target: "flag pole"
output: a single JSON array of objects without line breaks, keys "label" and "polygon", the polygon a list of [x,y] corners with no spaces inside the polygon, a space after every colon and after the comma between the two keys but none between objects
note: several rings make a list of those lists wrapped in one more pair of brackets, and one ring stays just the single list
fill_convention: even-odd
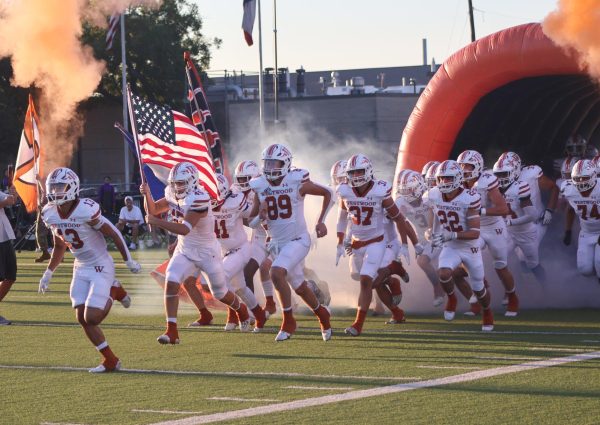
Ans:
[{"label": "flag pole", "polygon": [[[33,167],[34,173],[34,177],[36,181],[38,207],[41,205],[45,190],[41,182],[39,174],[39,162],[41,159],[41,146],[37,144],[37,156],[36,153],[36,143],[35,132],[37,128],[37,130],[39,135],[39,130],[37,122],[37,114],[31,93],[30,93],[28,98],[29,104],[29,110],[33,140],[31,142],[33,147],[34,155]],[[41,143],[41,136],[40,141]]]},{"label": "flag pole", "polygon": [[[120,17],[121,48],[122,70],[122,90],[123,112],[122,110],[123,118],[123,125],[126,130],[128,128],[127,87],[127,72],[126,53],[125,20],[125,12],[124,10]],[[126,191],[129,190],[131,181],[130,177],[130,173],[129,150],[126,142],[124,139],[124,161],[125,181]],[[143,173],[141,177],[143,181]]]},{"label": "flag pole", "polygon": [[261,0],[257,0],[258,12],[258,29],[259,41],[258,45],[259,55],[259,85],[259,120],[260,128],[261,132],[264,132],[264,96],[263,73],[263,66],[262,43],[262,36],[261,13]]},{"label": "flag pole", "polygon": [[[138,159],[138,163],[140,174],[141,182],[146,184],[145,176],[143,170],[142,160],[137,131],[137,128],[133,114],[133,109],[131,103],[131,91],[128,83],[126,86],[126,96],[127,104],[129,111],[129,117],[130,119],[133,138],[136,149]],[[124,146],[127,148],[127,145]]]},{"label": "flag pole", "polygon": [[193,93],[193,86],[190,73],[190,69],[193,72],[195,77],[200,85],[202,84],[200,77],[192,61],[191,60],[190,53],[186,51],[184,54],[184,59],[186,62],[186,74],[188,82],[189,90],[192,91],[193,97],[189,100],[194,102],[196,109],[201,115],[200,123],[207,147],[208,153],[214,168],[214,160],[212,154],[210,143],[206,130],[204,123],[204,117],[196,99],[195,93]]},{"label": "flag pole", "polygon": [[279,113],[278,90],[279,77],[278,74],[278,59],[277,55],[278,51],[277,42],[277,17],[276,6],[277,0],[273,0],[273,15],[274,25],[273,29],[274,39],[274,67],[275,65],[274,74],[274,122],[276,125],[279,121]]}]

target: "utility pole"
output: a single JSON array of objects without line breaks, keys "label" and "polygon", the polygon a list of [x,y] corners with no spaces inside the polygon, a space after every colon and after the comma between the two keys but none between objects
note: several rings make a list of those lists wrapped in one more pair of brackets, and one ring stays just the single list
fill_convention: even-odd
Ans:
[{"label": "utility pole", "polygon": [[473,8],[472,0],[468,0],[469,10],[470,21],[471,35],[471,42],[473,42],[476,40],[475,31],[474,19]]}]

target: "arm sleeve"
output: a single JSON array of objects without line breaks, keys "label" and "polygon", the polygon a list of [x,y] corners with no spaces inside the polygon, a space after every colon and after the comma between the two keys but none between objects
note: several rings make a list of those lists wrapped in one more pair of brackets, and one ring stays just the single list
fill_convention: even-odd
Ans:
[{"label": "arm sleeve", "polygon": [[512,226],[513,225],[518,225],[527,223],[535,221],[537,218],[537,211],[535,207],[531,205],[532,206],[529,206],[523,207],[524,215],[515,219],[511,219]]}]

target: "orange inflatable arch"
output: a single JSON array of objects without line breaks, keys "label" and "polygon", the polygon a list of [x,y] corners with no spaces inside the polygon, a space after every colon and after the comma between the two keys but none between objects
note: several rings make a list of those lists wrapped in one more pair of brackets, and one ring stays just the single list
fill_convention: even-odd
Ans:
[{"label": "orange inflatable arch", "polygon": [[409,168],[419,171],[428,160],[444,160],[468,148],[478,148],[482,151],[511,149],[530,157],[549,149],[560,153],[568,134],[579,131],[585,137],[600,136],[600,97],[597,87],[579,66],[576,54],[568,52],[554,44],[543,32],[540,24],[532,23],[506,29],[476,41],[452,55],[438,70],[421,95],[404,129],[399,148],[397,170]]}]

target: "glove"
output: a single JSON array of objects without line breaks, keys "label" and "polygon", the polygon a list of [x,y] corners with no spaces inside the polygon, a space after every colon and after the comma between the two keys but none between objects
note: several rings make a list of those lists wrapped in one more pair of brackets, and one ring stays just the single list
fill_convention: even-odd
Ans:
[{"label": "glove", "polygon": [[344,249],[347,256],[352,256],[353,254],[351,243],[351,239],[345,239],[343,242]]},{"label": "glove", "polygon": [[[564,245],[569,246],[571,243],[572,235],[572,231],[570,230],[566,230],[564,235],[563,242]],[[600,236],[598,242],[600,245]]]},{"label": "glove", "polygon": [[457,233],[455,232],[451,232],[446,230],[442,230],[442,232],[432,234],[432,246],[436,248],[439,247],[443,246],[444,242],[446,242],[457,238]]},{"label": "glove", "polygon": [[44,293],[48,291],[49,286],[53,273],[53,271],[49,269],[46,269],[41,279],[39,284],[38,293],[44,294]]},{"label": "glove", "polygon": [[406,244],[402,244],[400,247],[398,257],[399,259],[404,258],[405,262],[406,265],[410,265],[410,258],[409,254],[408,245]]},{"label": "glove", "polygon": [[417,243],[413,245],[415,252],[415,257],[417,257],[423,253],[424,251],[424,247],[421,243]]},{"label": "glove", "polygon": [[511,226],[512,224],[512,219],[509,217],[504,217],[504,220],[507,227]]},{"label": "glove", "polygon": [[552,210],[548,209],[546,209],[540,218],[541,218],[542,224],[545,225],[549,225],[552,219],[553,214]]},{"label": "glove", "polygon": [[336,250],[336,267],[339,263],[339,261],[341,257],[345,257],[345,249],[343,245],[344,244],[338,244]]},{"label": "glove", "polygon": [[141,268],[141,266],[137,261],[133,260],[127,260],[125,263],[126,265],[132,273],[136,274],[140,272]]}]

